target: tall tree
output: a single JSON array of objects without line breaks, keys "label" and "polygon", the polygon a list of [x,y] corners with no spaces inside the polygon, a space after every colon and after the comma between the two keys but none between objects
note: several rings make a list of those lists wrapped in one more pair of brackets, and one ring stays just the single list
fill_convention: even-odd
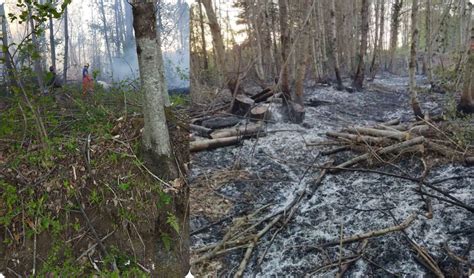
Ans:
[{"label": "tall tree", "polygon": [[211,32],[213,44],[215,50],[216,56],[216,60],[220,76],[222,81],[230,81],[224,79],[228,78],[226,71],[225,49],[221,32],[221,29],[216,15],[212,4],[211,0],[201,0],[201,2],[204,6],[209,23],[208,21]]},{"label": "tall tree", "polygon": [[201,43],[202,49],[202,53],[204,64],[204,70],[208,70],[209,66],[208,67],[207,48],[205,34],[204,22],[204,18],[203,16],[201,0],[198,0],[199,20],[200,25]]},{"label": "tall tree", "polygon": [[411,104],[415,117],[419,118],[423,118],[423,113],[420,106],[417,94],[416,85],[416,75],[415,77],[416,69],[416,58],[417,48],[419,33],[417,25],[418,7],[418,0],[412,0],[411,19],[411,44],[410,51],[409,74],[409,90],[411,98]]},{"label": "tall tree", "polygon": [[99,9],[101,16],[101,20],[102,22],[104,35],[106,46],[107,55],[111,77],[113,80],[113,65],[111,48],[109,38],[107,20],[105,12],[104,1],[105,0],[99,0]]},{"label": "tall tree", "polygon": [[472,28],[471,31],[470,48],[468,56],[468,60],[465,66],[464,73],[464,83],[463,90],[460,102],[458,106],[458,110],[467,113],[474,113],[474,28]]},{"label": "tall tree", "polygon": [[353,85],[356,90],[361,90],[363,86],[364,79],[365,73],[365,55],[367,50],[368,34],[369,24],[368,19],[368,15],[370,0],[362,0],[361,15],[361,35],[359,52],[357,56],[358,65],[354,76]]},{"label": "tall tree", "polygon": [[7,72],[6,78],[7,86],[9,87],[12,83],[14,79],[13,72],[13,67],[9,51],[8,31],[7,24],[4,7],[5,4],[0,4],[0,14],[2,41],[2,50],[0,51],[3,55],[4,62]]},{"label": "tall tree", "polygon": [[[54,69],[56,69],[56,49],[54,31],[54,25],[53,18],[52,14],[50,14],[49,19],[49,30],[50,42],[51,60],[51,64]],[[54,7],[54,3],[53,0],[49,0],[49,4]]]},{"label": "tall tree", "polygon": [[337,85],[336,87],[338,90],[342,90],[344,88],[342,82],[341,73],[340,75],[339,53],[338,45],[337,36],[336,11],[335,0],[331,0],[330,16],[331,18],[331,41],[332,51],[334,62],[334,68]]},{"label": "tall tree", "polygon": [[43,63],[41,62],[40,47],[39,42],[37,36],[37,26],[36,26],[31,5],[32,4],[27,5],[28,9],[29,21],[31,32],[31,40],[33,47],[34,51],[39,55],[34,55],[33,60],[34,69],[36,76],[37,83],[39,87],[41,93],[43,93],[45,90],[43,79],[43,73],[44,75],[43,69],[41,65]]},{"label": "tall tree", "polygon": [[[376,15],[376,21],[378,22],[375,29],[376,37],[374,42],[374,46],[373,55],[370,67],[370,71],[371,79],[374,79],[377,72],[378,66],[377,59],[379,59],[381,49],[383,48],[383,42],[384,30],[385,24],[384,26],[385,18],[385,4],[383,0],[378,0],[376,5],[380,8],[379,17]],[[378,17],[379,19],[378,21],[377,19]]]},{"label": "tall tree", "polygon": [[69,22],[68,13],[68,8],[66,7],[64,11],[64,53],[63,72],[63,82],[66,83],[67,81],[67,76],[69,57],[69,33],[68,20]]},{"label": "tall tree", "polygon": [[290,44],[289,32],[288,21],[288,9],[287,5],[286,0],[278,0],[280,25],[280,37],[282,64],[281,72],[280,77],[281,81],[279,81],[281,88],[286,100],[290,100],[291,98],[289,84],[289,75],[288,64]]},{"label": "tall tree", "polygon": [[[160,70],[162,58],[158,57],[162,53],[157,49],[161,48],[160,41],[160,35],[157,31],[155,1],[136,0],[132,2],[133,8],[133,25],[135,32],[136,44],[143,97],[144,131],[142,141],[145,160],[152,170],[165,181],[174,180],[173,189],[168,194],[172,194],[171,203],[165,207],[161,207],[153,230],[161,240],[154,240],[151,246],[155,268],[152,270],[151,277],[184,277],[189,269],[189,229],[188,218],[189,214],[188,197],[188,188],[180,179],[180,168],[177,164],[171,143],[167,120],[171,114],[165,112],[164,94],[168,94],[165,88],[159,84],[164,84],[164,77]],[[171,214],[176,221],[176,225],[168,225]]]},{"label": "tall tree", "polygon": [[432,56],[431,25],[431,11],[432,1],[430,0],[426,0],[426,10],[425,29],[425,33],[426,49],[425,54],[426,68],[426,72],[428,79],[431,85],[433,83],[432,64]]},{"label": "tall tree", "polygon": [[392,7],[391,25],[390,42],[390,47],[389,51],[390,55],[389,64],[389,71],[393,73],[393,66],[395,51],[397,47],[398,40],[398,36],[400,24],[400,15],[403,4],[403,0],[395,0],[395,1]]}]

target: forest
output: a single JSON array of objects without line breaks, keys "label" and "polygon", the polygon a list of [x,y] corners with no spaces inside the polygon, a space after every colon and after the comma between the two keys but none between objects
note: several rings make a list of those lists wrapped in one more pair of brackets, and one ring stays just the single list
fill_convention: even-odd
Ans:
[{"label": "forest", "polygon": [[467,277],[472,274],[472,205],[474,120],[472,116],[474,31],[472,23],[472,5],[471,1],[429,0],[356,0],[287,1],[257,0],[213,1],[200,0],[190,10],[191,72],[191,99],[197,111],[191,111],[190,128],[195,136],[190,143],[192,162],[190,197],[191,201],[191,259],[192,273],[199,276],[222,277]]},{"label": "forest", "polygon": [[423,277],[471,277],[473,269],[474,100],[474,30],[471,0],[44,0],[0,0],[1,46],[0,56],[0,277]]}]

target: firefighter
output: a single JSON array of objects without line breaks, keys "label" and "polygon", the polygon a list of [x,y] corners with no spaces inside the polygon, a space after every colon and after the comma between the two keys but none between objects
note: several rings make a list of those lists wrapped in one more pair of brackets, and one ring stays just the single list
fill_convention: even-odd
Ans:
[{"label": "firefighter", "polygon": [[89,63],[86,63],[84,66],[82,73],[82,77],[83,93],[84,97],[87,93],[92,93],[93,91],[93,80],[88,71],[89,67]]}]

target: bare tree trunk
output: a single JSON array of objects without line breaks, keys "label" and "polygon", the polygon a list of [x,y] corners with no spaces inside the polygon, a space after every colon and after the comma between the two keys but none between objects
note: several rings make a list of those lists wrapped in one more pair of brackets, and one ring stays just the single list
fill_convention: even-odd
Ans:
[{"label": "bare tree trunk", "polygon": [[201,0],[198,0],[199,13],[199,17],[201,33],[202,52],[204,64],[204,69],[207,70],[208,70],[209,66],[208,67],[207,49],[205,35],[204,20],[202,11],[202,7]]},{"label": "bare tree trunk", "polygon": [[107,21],[105,13],[104,2],[104,0],[99,0],[99,6],[103,28],[104,36],[105,38],[106,48],[109,65],[110,72],[112,80],[113,80],[113,65],[111,49],[109,40],[108,31]]},{"label": "bare tree trunk", "polygon": [[410,51],[409,74],[409,89],[411,97],[411,105],[416,118],[424,118],[419,102],[416,89],[416,78],[415,74],[416,68],[416,52],[418,41],[419,33],[417,25],[418,7],[418,0],[412,0],[411,27],[411,47]]},{"label": "bare tree trunk", "polygon": [[[309,0],[301,1],[303,5],[300,10],[299,16],[300,24],[300,29],[303,32],[300,45],[300,54],[298,58],[298,63],[296,72],[295,85],[295,102],[302,106],[303,106],[304,81],[308,62],[310,49],[309,48],[310,31],[308,27],[309,20],[305,23],[305,18],[306,10],[311,4]],[[312,13],[312,11],[309,12]]]},{"label": "bare tree trunk", "polygon": [[389,53],[390,51],[389,70],[391,72],[393,72],[393,63],[396,47],[397,49],[398,35],[400,24],[400,15],[403,4],[403,0],[395,0],[395,2],[393,5],[392,10],[391,27],[390,42],[390,46]]},{"label": "bare tree trunk", "polygon": [[[41,64],[41,57],[42,56],[38,55],[39,56],[33,59],[34,69],[36,76],[37,83],[39,87],[41,93],[42,93],[46,90],[45,89],[43,81],[43,70]],[[34,20],[32,16],[31,4],[30,6],[28,3],[29,22],[31,30],[31,34],[32,44],[36,53],[40,53],[40,49],[36,33],[36,29]]]},{"label": "bare tree trunk", "polygon": [[331,7],[330,11],[331,21],[331,40],[332,50],[334,62],[334,68],[337,86],[336,87],[337,90],[342,90],[344,89],[340,72],[339,57],[339,52],[337,38],[337,31],[336,16],[335,12],[336,12],[335,0],[331,0]]},{"label": "bare tree trunk", "polygon": [[470,47],[469,56],[466,66],[465,64],[464,77],[464,83],[463,90],[460,102],[458,106],[458,110],[467,113],[474,113],[474,27],[471,30],[471,40]]},{"label": "bare tree trunk", "polygon": [[14,76],[12,63],[9,51],[8,33],[7,24],[7,20],[5,15],[4,4],[0,4],[0,17],[2,32],[2,42],[3,48],[0,52],[4,55],[2,56],[7,71],[6,78],[7,89],[9,89],[12,84],[14,81]]},{"label": "bare tree trunk", "polygon": [[377,72],[378,66],[377,59],[381,60],[380,59],[380,51],[383,47],[384,26],[385,16],[384,17],[385,9],[385,4],[383,0],[379,0],[378,3],[379,8],[380,6],[380,19],[378,24],[376,24],[376,38],[375,40],[374,49],[370,70],[371,79],[374,79]]},{"label": "bare tree trunk", "polygon": [[228,76],[227,75],[225,54],[225,50],[222,36],[221,31],[211,0],[201,0],[201,3],[204,5],[209,23],[208,23],[210,28],[214,47],[215,51],[217,64],[221,81],[227,81]]},{"label": "bare tree trunk", "polygon": [[69,40],[68,15],[68,9],[66,6],[64,13],[64,54],[63,73],[63,82],[66,83],[67,81],[67,76],[69,57]]},{"label": "bare tree trunk", "polygon": [[[51,62],[52,67],[56,70],[56,49],[54,37],[54,24],[52,15],[50,15],[49,18],[49,29],[50,35],[49,33],[50,39],[51,57]],[[50,4],[54,6],[54,4],[52,0],[50,0]]]},{"label": "bare tree trunk", "polygon": [[428,77],[428,79],[431,85],[433,83],[432,66],[432,52],[431,31],[431,0],[426,0],[426,21],[425,23],[426,31],[425,37],[426,35],[426,51],[425,55],[426,67],[426,73]]},{"label": "bare tree trunk", "polygon": [[278,0],[279,9],[280,25],[281,54],[282,60],[281,79],[281,85],[282,91],[285,97],[285,100],[290,100],[291,98],[289,84],[289,78],[288,63],[286,62],[289,58],[288,55],[290,47],[289,35],[288,18],[288,12],[286,0]]},{"label": "bare tree trunk", "polygon": [[[154,260],[149,264],[155,267],[149,267],[151,277],[184,277],[189,269],[189,227],[188,218],[189,212],[188,197],[189,188],[183,183],[176,185],[180,183],[178,166],[175,161],[175,156],[172,149],[163,99],[165,92],[163,86],[158,85],[164,81],[163,76],[159,71],[159,63],[163,60],[157,56],[161,54],[156,50],[161,48],[159,34],[156,29],[156,21],[154,1],[140,1],[136,0],[133,4],[133,24],[135,31],[139,68],[144,99],[143,106],[144,122],[143,149],[146,160],[153,170],[165,181],[174,180],[173,190],[168,191],[172,198],[171,203],[159,209],[154,229],[155,237],[149,244],[148,254]],[[178,227],[173,227],[168,222],[170,215],[175,217]]]},{"label": "bare tree trunk", "polygon": [[353,81],[353,85],[356,90],[362,90],[364,80],[365,72],[365,54],[367,50],[367,43],[368,31],[369,27],[368,20],[369,0],[362,0],[361,15],[361,39],[359,52],[358,57],[358,64],[356,72]]}]

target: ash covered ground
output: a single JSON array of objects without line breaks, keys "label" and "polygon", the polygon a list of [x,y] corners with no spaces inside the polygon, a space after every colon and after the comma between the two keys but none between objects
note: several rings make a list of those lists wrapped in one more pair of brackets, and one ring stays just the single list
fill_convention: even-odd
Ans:
[{"label": "ash covered ground", "polygon": [[[337,260],[340,254],[349,256],[357,249],[358,243],[344,245],[342,252],[336,246],[319,251],[311,247],[323,242],[338,239],[342,228],[344,237],[393,226],[405,220],[413,213],[420,213],[414,223],[405,230],[408,237],[431,254],[442,270],[456,276],[455,264],[443,248],[445,242],[454,253],[466,256],[472,264],[474,252],[467,248],[474,240],[474,221],[472,213],[464,209],[433,199],[433,219],[428,219],[422,216],[425,212],[420,195],[414,191],[419,185],[414,182],[367,172],[342,172],[335,174],[328,174],[310,196],[302,201],[295,215],[269,245],[275,227],[261,239],[253,253],[243,277],[333,277],[338,271],[337,267],[316,270],[331,260]],[[407,77],[390,77],[377,80],[367,86],[367,91],[352,93],[337,91],[330,87],[308,87],[305,91],[306,113],[304,125],[281,122],[278,106],[273,111],[273,122],[267,124],[265,137],[245,141],[241,146],[234,146],[193,154],[191,182],[204,176],[210,176],[217,171],[224,172],[238,169],[249,174],[250,178],[233,180],[216,187],[209,195],[217,195],[229,207],[218,217],[210,218],[205,213],[193,211],[191,215],[191,229],[196,230],[220,219],[228,219],[192,236],[192,249],[221,241],[232,218],[252,211],[267,204],[271,204],[269,209],[275,211],[284,208],[304,187],[311,188],[320,170],[312,168],[304,175],[310,164],[322,165],[332,158],[318,155],[326,146],[307,146],[306,142],[325,141],[325,132],[351,126],[369,125],[398,118],[404,121],[412,120],[407,89]],[[396,232],[381,237],[370,239],[363,258],[358,260],[346,273],[346,277],[383,277],[402,276],[411,277],[432,276],[431,272],[421,264],[403,233]],[[198,276],[221,277],[233,276],[244,255],[246,249],[240,249],[214,259],[218,266],[208,273],[198,273]],[[439,183],[439,187],[467,204],[473,204],[474,178],[465,178]],[[474,169],[452,164],[443,164],[432,169],[425,180],[432,181],[448,177],[466,175],[474,176]],[[375,169],[392,173],[419,176],[423,169],[420,158],[404,158],[398,165],[402,168],[390,166],[379,166]],[[441,114],[448,101],[447,94],[422,93],[420,99],[423,109],[431,114]],[[351,151],[337,154],[335,160],[343,160],[356,155]],[[195,199],[191,194],[192,203],[202,203],[208,194]],[[256,262],[269,246],[268,252],[260,265]],[[315,100],[324,101],[314,106],[308,106]],[[383,87],[384,91],[371,89]]]}]

